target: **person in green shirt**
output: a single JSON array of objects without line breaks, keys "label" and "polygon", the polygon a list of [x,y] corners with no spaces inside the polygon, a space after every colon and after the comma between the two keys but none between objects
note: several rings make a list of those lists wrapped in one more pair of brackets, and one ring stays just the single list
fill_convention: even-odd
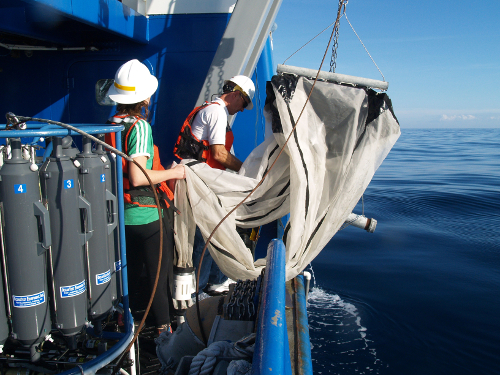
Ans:
[{"label": "person in green shirt", "polygon": [[[116,73],[114,85],[108,91],[109,98],[118,103],[117,112],[108,122],[125,125],[125,129],[122,133],[122,149],[146,171],[153,184],[159,184],[165,181],[185,178],[184,166],[178,165],[170,169],[158,169],[159,156],[153,142],[151,125],[147,121],[149,110],[150,98],[157,90],[158,82],[145,65],[134,59],[122,65]],[[151,191],[148,179],[135,163],[125,161],[122,166],[124,174],[125,227],[130,304],[133,309],[141,303],[137,300],[143,295],[140,282],[143,269],[145,268],[148,280],[149,296],[154,285],[158,266],[160,237],[158,209],[152,196],[141,196],[141,192]],[[173,269],[173,210],[171,206],[163,212],[164,219],[162,259],[158,284],[151,308],[159,333],[170,330],[171,316],[173,312],[171,288]],[[173,199],[173,194],[168,190],[170,198]]]}]

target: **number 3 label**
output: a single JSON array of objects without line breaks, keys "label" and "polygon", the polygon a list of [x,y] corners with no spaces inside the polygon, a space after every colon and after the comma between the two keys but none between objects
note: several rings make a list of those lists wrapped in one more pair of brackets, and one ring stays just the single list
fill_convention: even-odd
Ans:
[{"label": "number 3 label", "polygon": [[68,189],[73,188],[73,180],[71,179],[67,179],[69,180],[64,180],[64,189]]},{"label": "number 3 label", "polygon": [[14,190],[15,194],[19,194],[26,193],[26,184],[14,184]]}]

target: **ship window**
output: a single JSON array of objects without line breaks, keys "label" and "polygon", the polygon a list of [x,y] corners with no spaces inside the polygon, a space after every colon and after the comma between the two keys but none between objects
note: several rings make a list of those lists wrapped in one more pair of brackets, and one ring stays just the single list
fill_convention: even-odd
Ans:
[{"label": "ship window", "polygon": [[115,106],[117,103],[110,99],[108,95],[107,94],[109,89],[114,82],[114,79],[101,79],[96,83],[95,88],[95,92],[96,100],[99,105],[106,106]]}]

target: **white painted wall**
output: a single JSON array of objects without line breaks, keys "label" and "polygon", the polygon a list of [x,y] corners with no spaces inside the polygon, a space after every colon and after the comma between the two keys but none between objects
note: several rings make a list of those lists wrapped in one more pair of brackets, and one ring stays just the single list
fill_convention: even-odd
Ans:
[{"label": "white painted wall", "polygon": [[168,14],[185,14],[208,13],[232,13],[237,0],[122,0],[122,3],[135,10],[139,13],[145,15]]}]

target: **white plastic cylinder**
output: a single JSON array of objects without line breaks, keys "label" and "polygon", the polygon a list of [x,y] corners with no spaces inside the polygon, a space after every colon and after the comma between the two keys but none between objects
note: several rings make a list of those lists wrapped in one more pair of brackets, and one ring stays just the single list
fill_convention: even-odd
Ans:
[{"label": "white plastic cylinder", "polygon": [[190,273],[186,273],[178,274],[174,273],[173,278],[173,298],[176,300],[191,300],[191,294],[195,292],[194,284],[193,279],[194,281],[194,271]]},{"label": "white plastic cylinder", "polygon": [[364,229],[369,232],[372,233],[374,232],[377,224],[377,222],[375,219],[371,219],[364,216],[351,213],[351,215],[350,213],[345,221],[345,224],[351,225],[356,227],[359,228]]}]

